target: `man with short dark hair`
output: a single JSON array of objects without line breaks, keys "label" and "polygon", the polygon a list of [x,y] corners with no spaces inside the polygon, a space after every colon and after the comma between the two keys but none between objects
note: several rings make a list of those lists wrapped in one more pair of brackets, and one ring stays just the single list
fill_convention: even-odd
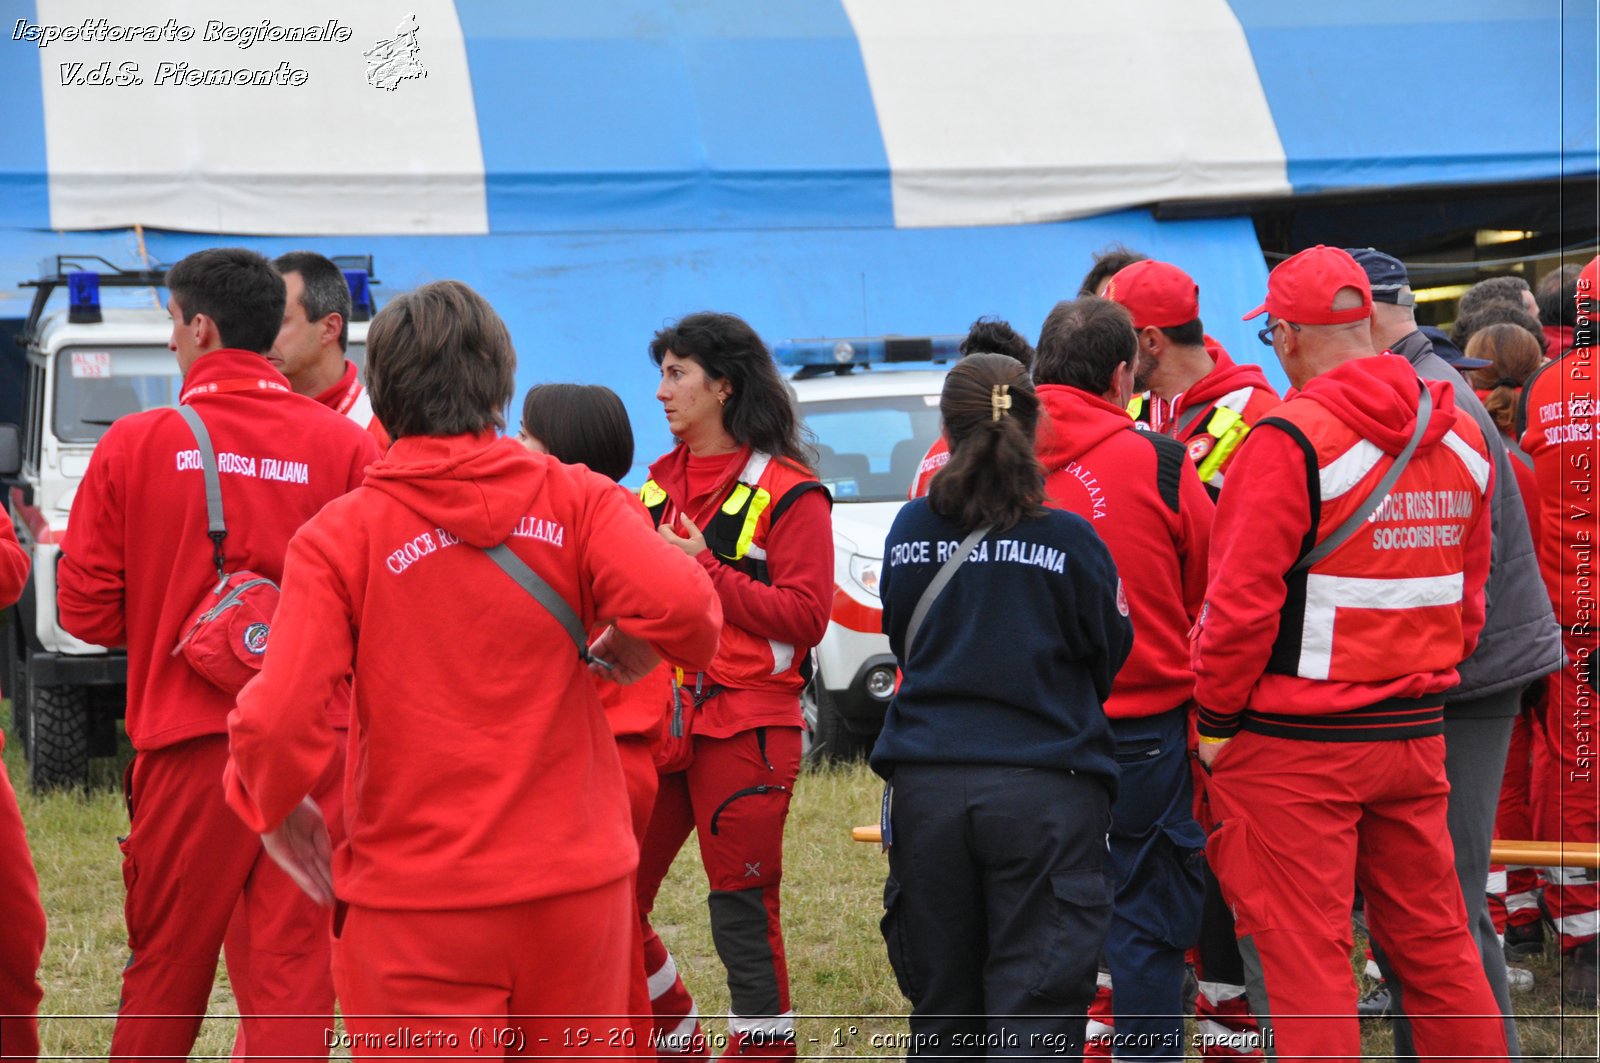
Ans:
[{"label": "man with short dark hair", "polygon": [[282,324],[267,358],[287,377],[297,394],[308,396],[344,415],[370,432],[384,451],[390,444],[390,437],[374,413],[355,364],[346,358],[352,302],[347,280],[336,264],[316,252],[298,251],[281,255],[272,263],[285,280],[286,300]]},{"label": "man with short dark hair", "polygon": [[1566,263],[1549,273],[1539,281],[1535,294],[1539,311],[1538,316],[1546,337],[1545,357],[1553,360],[1573,347],[1573,330],[1576,323],[1575,301],[1576,293],[1575,284],[1581,268],[1577,263]]},{"label": "man with short dark hair", "polygon": [[[1189,730],[1194,678],[1187,657],[1187,635],[1203,597],[1213,505],[1180,445],[1169,438],[1136,430],[1124,410],[1133,386],[1137,353],[1129,314],[1114,302],[1090,296],[1056,306],[1042,327],[1033,374],[1044,415],[1037,434],[1037,455],[1045,469],[1048,504],[1083,515],[1105,541],[1125,581],[1129,616],[1138,635],[1105,705],[1115,740],[1121,778],[1112,811],[1107,868],[1116,894],[1104,952],[1110,974],[1117,1058],[1182,1059],[1184,951],[1195,943],[1204,895],[1200,858],[1205,839],[1193,816],[1194,789],[1189,762]],[[1091,1025],[1090,1038],[1104,1032]]]},{"label": "man with short dark hair", "polygon": [[1167,404],[1159,429],[1183,444],[1213,498],[1218,496],[1227,468],[1252,426],[1281,400],[1257,365],[1235,363],[1219,342],[1205,334],[1199,315],[1197,283],[1179,267],[1158,260],[1145,260],[1123,267],[1106,285],[1105,296],[1129,310],[1137,337],[1140,372],[1134,387]]},{"label": "man with short dark hair", "polygon": [[1408,362],[1370,348],[1370,281],[1345,251],[1319,246],[1290,257],[1270,274],[1266,301],[1246,317],[1268,314],[1267,336],[1298,394],[1259,423],[1232,470],[1216,516],[1207,599],[1192,634],[1201,763],[1212,773],[1206,788],[1219,822],[1206,850],[1236,920],[1255,1012],[1279,1060],[1361,1057],[1350,956],[1353,889],[1362,888],[1372,935],[1387,948],[1412,1010],[1417,1048],[1426,1057],[1506,1058],[1505,1032],[1466,918],[1447,837],[1443,701],[1481,630],[1490,546],[1488,500],[1493,472],[1483,435],[1443,383],[1422,383]]},{"label": "man with short dark hair", "polygon": [[220,780],[227,756],[226,717],[235,696],[213,685],[175,651],[196,604],[218,581],[216,553],[228,572],[251,570],[279,582],[290,536],[325,504],[357,485],[378,451],[371,437],[342,417],[295,393],[264,356],[279,331],[285,300],[284,283],[264,257],[245,249],[213,249],[189,255],[168,273],[171,343],[184,377],[179,402],[202,416],[218,468],[226,534],[216,548],[209,534],[205,479],[196,437],[177,410],[160,408],[118,419],[98,442],[74,501],[58,572],[58,606],[63,627],[86,642],[128,649],[127,732],[137,754],[124,782],[132,827],[122,844],[130,960],[123,973],[121,1005],[109,1055],[116,1059],[188,1056],[204,1015],[226,926],[242,896],[257,910],[278,913],[271,945],[253,952],[248,971],[235,972],[241,999],[253,1002],[242,1023],[252,1055],[325,1058],[333,1004],[326,911],[309,902],[265,854],[259,839],[227,809]]},{"label": "man with short dark hair", "polygon": [[[1372,347],[1375,353],[1391,352],[1405,358],[1423,380],[1442,381],[1451,387],[1455,405],[1473,418],[1486,441],[1495,473],[1489,512],[1492,542],[1486,588],[1486,618],[1475,651],[1459,665],[1459,682],[1444,699],[1445,769],[1450,785],[1447,820],[1470,930],[1476,936],[1485,972],[1505,1018],[1508,1045],[1513,1056],[1518,1052],[1517,1032],[1509,997],[1504,953],[1490,913],[1485,892],[1497,806],[1513,726],[1521,710],[1524,689],[1562,665],[1559,633],[1551,608],[1537,581],[1538,566],[1523,504],[1500,431],[1456,365],[1446,362],[1416,325],[1412,309],[1414,299],[1406,269],[1398,259],[1372,248],[1348,250],[1370,280],[1372,292]],[[1386,976],[1392,965],[1376,945],[1375,954],[1391,995],[1397,1055],[1413,1055],[1411,1030],[1400,998]]]}]

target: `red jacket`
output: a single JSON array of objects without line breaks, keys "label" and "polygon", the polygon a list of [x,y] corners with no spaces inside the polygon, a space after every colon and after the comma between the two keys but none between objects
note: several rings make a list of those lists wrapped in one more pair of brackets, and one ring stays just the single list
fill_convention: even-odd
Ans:
[{"label": "red jacket", "polygon": [[1543,330],[1546,340],[1545,356],[1549,359],[1554,359],[1559,357],[1574,346],[1574,330],[1571,326],[1557,325],[1544,325]]},{"label": "red jacket", "polygon": [[[1215,492],[1220,490],[1226,472],[1251,428],[1282,401],[1257,365],[1235,363],[1218,341],[1206,336],[1204,345],[1216,364],[1211,371],[1175,399],[1173,411],[1162,429],[1186,446],[1189,456],[1201,473],[1201,480]],[[1219,413],[1219,406],[1228,412]]]},{"label": "red jacket", "polygon": [[930,445],[925,455],[919,464],[917,472],[908,494],[908,499],[916,499],[927,495],[933,476],[949,462],[950,454],[947,441],[941,433]]},{"label": "red jacket", "polygon": [[360,487],[309,522],[291,544],[279,616],[263,671],[242,693],[229,721],[232,758],[224,779],[229,803],[254,831],[273,828],[309,791],[335,753],[335,738],[319,708],[352,665],[357,677],[344,796],[348,837],[334,857],[335,888],[344,901],[388,909],[454,909],[496,906],[597,887],[630,873],[637,859],[619,760],[588,671],[558,622],[489,558],[483,550],[504,541],[579,613],[586,629],[610,620],[683,666],[703,667],[715,650],[720,614],[703,570],[644,525],[611,480],[489,436],[401,437]]},{"label": "red jacket", "polygon": [[[834,553],[828,496],[820,489],[800,494],[775,523],[772,518],[787,487],[814,477],[774,458],[762,480],[771,479],[772,504],[760,516],[751,544],[764,554],[769,584],[717,559],[712,549],[703,550],[696,558],[712,580],[722,607],[724,628],[716,659],[706,671],[710,681],[724,687],[724,693],[708,701],[694,725],[694,734],[723,738],[758,726],[799,726],[800,665],[826,631],[833,597]],[[750,456],[748,448],[730,459],[725,480],[699,497],[688,497],[689,448],[680,444],[650,466],[651,481],[667,495],[658,523],[672,524],[680,513],[706,515],[728,498]]]},{"label": "red jacket", "polygon": [[316,401],[347,417],[372,435],[382,451],[386,451],[393,442],[373,411],[368,391],[359,379],[357,368],[353,362],[346,360],[344,373],[336,384],[316,397]]},{"label": "red jacket", "polygon": [[[1365,498],[1409,439],[1415,426],[1420,381],[1405,358],[1385,355],[1353,360],[1321,375],[1252,432],[1219,503],[1211,551],[1211,576],[1205,609],[1195,629],[1193,647],[1202,733],[1225,735],[1237,729],[1242,709],[1274,714],[1319,715],[1350,712],[1393,699],[1435,698],[1434,709],[1457,680],[1456,664],[1473,650],[1484,619],[1483,587],[1489,564],[1490,524],[1483,498],[1493,481],[1486,457],[1481,461],[1484,484],[1464,481],[1476,499],[1469,514],[1431,517],[1378,514],[1322,564],[1339,570],[1331,578],[1347,580],[1355,572],[1386,579],[1411,550],[1398,548],[1398,536],[1421,524],[1424,531],[1447,529],[1436,541],[1456,543],[1460,596],[1455,614],[1443,619],[1430,607],[1405,612],[1412,625],[1333,625],[1332,675],[1356,658],[1352,672],[1383,672],[1361,680],[1307,678],[1311,650],[1300,649],[1299,632],[1282,629],[1283,617],[1296,609],[1289,595],[1290,571],[1304,553],[1331,529],[1325,519],[1338,508],[1330,500]],[[1471,417],[1457,409],[1448,383],[1429,382],[1435,406],[1421,444],[1388,499],[1402,502],[1409,493],[1429,494],[1432,483],[1461,487],[1463,461],[1445,440],[1450,433],[1482,452],[1482,435]],[[1359,471],[1358,482],[1326,488],[1330,501],[1319,528],[1308,478],[1308,456],[1293,425],[1309,403],[1349,430],[1344,464],[1319,469],[1319,482]],[[1416,660],[1378,643],[1380,630],[1393,643],[1437,622],[1441,639],[1453,634],[1462,643],[1440,667],[1416,668]],[[1300,664],[1287,673],[1279,662],[1292,641]],[[1417,555],[1433,563],[1431,545]],[[1372,462],[1356,462],[1375,446]],[[1297,596],[1301,611],[1310,606]]]},{"label": "red jacket", "polygon": [[1113,719],[1149,716],[1183,706],[1193,697],[1194,675],[1189,663],[1187,634],[1204,598],[1213,504],[1181,449],[1171,439],[1136,429],[1124,410],[1088,392],[1062,385],[1040,385],[1036,390],[1046,412],[1038,431],[1037,453],[1046,470],[1048,503],[1087,518],[1110,550],[1125,590],[1134,639],[1131,653],[1117,676],[1104,711]]},{"label": "red jacket", "polygon": [[10,518],[0,519],[0,608],[7,608],[16,603],[25,587],[32,560],[19,543]]},{"label": "red jacket", "polygon": [[1540,508],[1535,542],[1541,571],[1570,655],[1576,660],[1596,652],[1596,550],[1600,540],[1600,490],[1595,487],[1600,465],[1600,347],[1578,347],[1545,366],[1525,384],[1527,426],[1520,445],[1533,460]]},{"label": "red jacket", "polygon": [[[61,626],[87,643],[128,648],[127,731],[136,750],[156,749],[202,735],[223,733],[233,701],[171,652],[190,613],[217,578],[208,535],[203,475],[193,434],[176,410],[159,408],[113,422],[95,448],[73,504],[57,575]],[[302,523],[360,482],[363,469],[378,456],[371,437],[310,399],[293,394],[284,377],[258,354],[225,348],[198,357],[184,379],[182,396],[203,416],[218,460],[227,529],[225,555],[230,570],[248,568],[279,581],[289,540]]]}]

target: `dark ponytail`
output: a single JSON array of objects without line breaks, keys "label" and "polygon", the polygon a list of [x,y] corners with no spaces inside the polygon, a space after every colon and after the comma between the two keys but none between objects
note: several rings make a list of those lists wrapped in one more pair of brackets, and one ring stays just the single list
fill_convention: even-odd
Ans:
[{"label": "dark ponytail", "polygon": [[936,513],[957,522],[965,532],[990,524],[1004,531],[1026,518],[1042,515],[1044,495],[1043,471],[1033,451],[1040,405],[1025,367],[1013,357],[991,353],[975,353],[957,362],[946,377],[940,403],[944,434],[952,453],[949,461],[932,480],[929,493],[930,504]]}]

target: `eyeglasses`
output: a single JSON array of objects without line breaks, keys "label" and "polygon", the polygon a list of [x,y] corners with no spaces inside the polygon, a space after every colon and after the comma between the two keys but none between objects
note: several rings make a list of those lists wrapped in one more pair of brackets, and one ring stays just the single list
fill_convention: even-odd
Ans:
[{"label": "eyeglasses", "polygon": [[1271,322],[1257,333],[1259,339],[1262,344],[1271,347],[1274,342],[1274,333],[1279,325],[1286,325],[1295,332],[1301,331],[1301,327],[1297,324],[1283,320]]}]

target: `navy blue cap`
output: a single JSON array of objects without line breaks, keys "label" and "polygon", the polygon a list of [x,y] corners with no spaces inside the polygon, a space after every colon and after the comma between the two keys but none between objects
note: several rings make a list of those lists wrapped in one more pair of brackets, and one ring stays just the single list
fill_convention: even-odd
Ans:
[{"label": "navy blue cap", "polygon": [[1461,371],[1490,367],[1493,363],[1484,359],[1467,357],[1446,333],[1433,326],[1421,326],[1420,331],[1431,340],[1434,353],[1454,368]]},{"label": "navy blue cap", "polygon": [[1409,286],[1408,274],[1402,262],[1387,253],[1369,247],[1360,249],[1350,248],[1346,250],[1368,275],[1374,301],[1406,306],[1413,305],[1414,299],[1410,293],[1401,291]]}]

